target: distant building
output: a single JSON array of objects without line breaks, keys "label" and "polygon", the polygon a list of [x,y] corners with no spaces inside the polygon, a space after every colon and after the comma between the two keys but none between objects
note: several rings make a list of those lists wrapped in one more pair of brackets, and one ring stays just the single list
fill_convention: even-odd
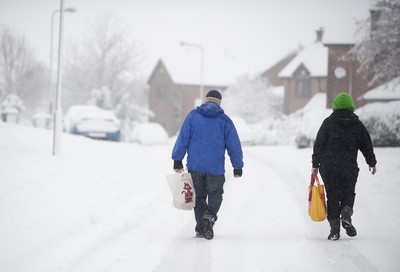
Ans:
[{"label": "distant building", "polygon": [[284,84],[284,80],[279,77],[279,73],[300,53],[303,48],[302,46],[299,46],[299,48],[291,52],[283,58],[274,64],[261,74],[261,77],[266,79],[267,80],[269,85],[277,87],[278,86],[283,86]]},{"label": "distant building", "polygon": [[349,43],[329,43],[324,45],[328,48],[328,67],[327,90],[327,107],[331,109],[333,100],[338,93],[345,92],[353,96],[355,107],[358,108],[365,105],[365,100],[361,99],[361,96],[373,87],[368,85],[368,83],[372,77],[366,72],[358,72],[360,64],[356,59],[350,55],[350,51],[354,45]]},{"label": "distant building", "polygon": [[279,112],[283,112],[284,88],[284,80],[279,77],[279,73],[300,53],[303,48],[304,47],[300,46],[295,50],[294,50],[285,56],[270,67],[261,74],[261,78],[265,79],[269,87],[268,91],[273,93],[276,98],[274,101],[271,101],[271,106]]},{"label": "distant building", "polygon": [[328,57],[328,50],[322,43],[323,29],[319,29],[317,32],[317,38],[315,42],[309,46],[305,47],[302,51],[285,66],[279,74],[279,78],[284,82],[284,91],[283,112],[286,114],[290,114],[304,107],[313,96],[314,94],[327,91]]},{"label": "distant building", "polygon": [[[149,121],[161,124],[166,130],[170,136],[175,135],[179,130],[185,117],[191,110],[195,108],[195,103],[196,99],[199,99],[200,88],[200,84],[192,84],[175,82],[173,77],[161,59],[160,59],[151,74],[148,80],[149,90],[149,108],[155,114]],[[204,84],[204,96],[209,89],[217,89],[222,91],[226,90],[227,86],[215,85],[210,85]]]},{"label": "distant building", "polygon": [[[332,107],[333,98],[340,92],[346,92],[352,95],[354,100],[355,106],[357,108],[361,107],[367,103],[381,101],[388,101],[395,100],[396,95],[389,92],[383,92],[383,89],[387,87],[388,83],[380,86],[370,84],[371,80],[373,76],[372,71],[360,71],[360,64],[355,57],[350,53],[355,44],[353,42],[329,42],[324,44],[328,49],[328,64],[327,107]],[[378,26],[378,22],[381,11],[372,9],[370,12],[370,28],[373,32]],[[389,89],[394,89],[396,88],[392,85],[395,80],[389,84]]]}]

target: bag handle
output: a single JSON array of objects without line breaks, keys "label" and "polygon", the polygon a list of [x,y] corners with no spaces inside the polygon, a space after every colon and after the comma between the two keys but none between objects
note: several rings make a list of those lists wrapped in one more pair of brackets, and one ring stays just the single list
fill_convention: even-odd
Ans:
[{"label": "bag handle", "polygon": [[320,182],[318,176],[319,175],[315,175],[311,174],[311,177],[310,186],[313,186],[316,180],[317,185],[320,185]]},{"label": "bag handle", "polygon": [[311,174],[310,189],[309,196],[308,200],[311,201],[312,197],[312,189],[314,185],[315,181],[316,181],[317,185],[320,185],[320,182],[317,175]]}]

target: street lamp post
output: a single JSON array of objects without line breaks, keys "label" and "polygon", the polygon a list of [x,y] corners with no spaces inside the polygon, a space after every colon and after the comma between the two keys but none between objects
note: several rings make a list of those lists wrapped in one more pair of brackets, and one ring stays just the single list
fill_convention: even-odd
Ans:
[{"label": "street lamp post", "polygon": [[64,11],[64,0],[60,0],[60,13],[59,34],[58,55],[57,78],[56,106],[54,114],[54,122],[53,145],[53,155],[57,155],[59,153],[60,145],[60,139],[62,131],[62,113],[61,102],[62,80],[62,63],[63,35]]},{"label": "street lamp post", "polygon": [[200,86],[199,97],[200,105],[203,98],[203,78],[204,60],[204,51],[202,46],[197,44],[182,42],[180,42],[181,47],[182,46],[186,46],[193,47],[200,49],[201,56],[200,71]]},{"label": "street lamp post", "polygon": [[[53,68],[52,70],[53,64],[53,40],[54,18],[55,14],[59,13],[61,9],[57,9],[52,12],[51,17],[50,28],[51,26],[50,33],[50,45],[49,70],[49,95],[50,99],[49,108],[49,112],[52,113],[53,109],[53,99],[52,82],[53,84],[52,78]],[[64,12],[76,13],[76,9],[72,7],[64,8]]]}]

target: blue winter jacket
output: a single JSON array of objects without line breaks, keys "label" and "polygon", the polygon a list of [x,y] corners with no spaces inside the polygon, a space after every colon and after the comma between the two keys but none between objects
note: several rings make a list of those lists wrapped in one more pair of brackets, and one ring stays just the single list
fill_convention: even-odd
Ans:
[{"label": "blue winter jacket", "polygon": [[243,161],[243,155],[240,140],[235,127],[231,119],[226,115],[221,107],[215,103],[209,102],[203,104],[190,112],[184,121],[172,152],[172,159],[182,161],[187,151],[187,166],[190,170],[213,175],[223,175],[225,172],[225,149],[227,151],[234,169],[242,169],[244,164]]}]

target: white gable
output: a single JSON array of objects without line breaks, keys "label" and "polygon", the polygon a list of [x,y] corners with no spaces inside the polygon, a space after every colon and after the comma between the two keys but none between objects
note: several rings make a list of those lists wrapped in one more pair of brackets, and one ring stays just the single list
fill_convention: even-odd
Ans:
[{"label": "white gable", "polygon": [[310,76],[315,77],[326,77],[328,72],[328,49],[321,43],[314,43],[308,46],[295,57],[284,69],[280,72],[279,77],[292,77],[297,68],[302,64],[304,65],[306,69],[310,72]]}]

